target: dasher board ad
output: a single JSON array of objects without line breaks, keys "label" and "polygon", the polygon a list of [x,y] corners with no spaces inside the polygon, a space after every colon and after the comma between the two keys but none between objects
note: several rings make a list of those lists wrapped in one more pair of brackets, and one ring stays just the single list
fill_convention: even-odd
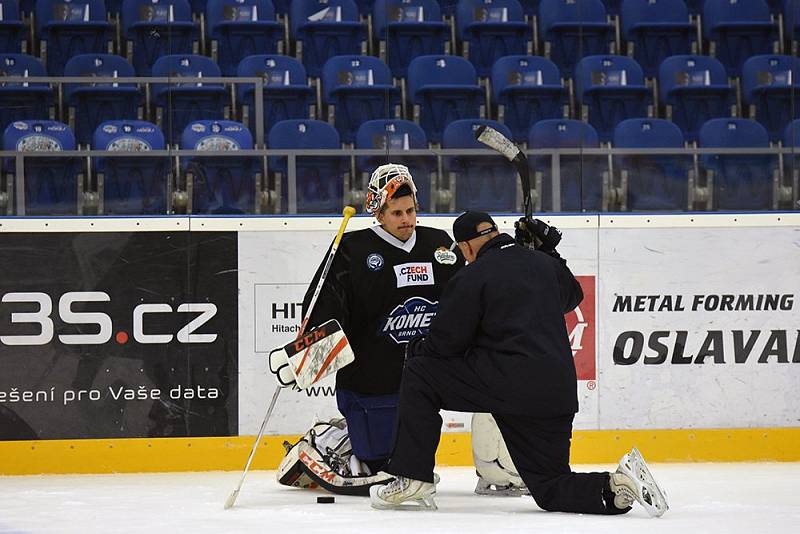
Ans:
[{"label": "dasher board ad", "polygon": [[0,233],[0,440],[160,437],[237,436],[237,395],[237,244],[235,232],[107,232],[99,233]]},{"label": "dasher board ad", "polygon": [[600,289],[599,380],[613,386],[600,389],[600,428],[704,428],[797,426],[800,422],[800,340],[800,231],[796,228],[767,227],[763,228],[733,228],[617,229],[600,231]]},{"label": "dasher board ad", "polygon": [[[284,345],[296,337],[303,318],[302,300],[309,283],[326,254],[333,238],[332,231],[264,231],[239,233],[239,305],[240,331],[239,426],[241,434],[256,434],[277,383],[268,368],[268,354],[273,348]],[[584,290],[586,298],[577,309],[565,317],[578,372],[579,413],[576,417],[576,428],[597,428],[598,392],[596,337],[596,262],[597,254],[596,229],[573,229],[561,247]],[[306,390],[285,389],[275,407],[267,429],[268,434],[304,434],[315,420],[340,417],[335,400],[335,377],[331,376]],[[471,414],[444,411],[442,415],[444,431],[469,431]],[[436,226],[450,232],[452,218],[434,219]],[[513,235],[513,227],[500,229]]]}]

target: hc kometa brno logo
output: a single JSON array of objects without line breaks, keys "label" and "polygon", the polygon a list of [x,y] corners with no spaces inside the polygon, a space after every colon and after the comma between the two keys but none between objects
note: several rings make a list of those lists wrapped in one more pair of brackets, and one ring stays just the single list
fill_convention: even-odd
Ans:
[{"label": "hc kometa brno logo", "polygon": [[438,301],[432,302],[422,297],[412,297],[393,309],[383,321],[380,327],[380,334],[390,336],[397,344],[406,343],[416,336],[427,334],[430,324],[438,310]]}]

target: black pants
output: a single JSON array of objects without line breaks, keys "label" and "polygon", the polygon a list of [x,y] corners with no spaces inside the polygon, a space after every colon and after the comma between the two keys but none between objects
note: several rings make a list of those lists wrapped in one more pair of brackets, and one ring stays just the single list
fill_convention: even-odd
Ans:
[{"label": "black pants", "polygon": [[438,412],[442,409],[466,412],[488,412],[493,415],[503,436],[514,464],[538,505],[544,510],[601,514],[617,514],[627,512],[631,508],[617,509],[611,502],[608,488],[609,472],[575,473],[568,466],[573,414],[548,419],[519,415],[520,407],[511,405],[509,401],[503,398],[502,391],[492,391],[460,360],[419,357],[407,360],[401,385],[395,445],[390,459],[385,469],[390,474],[432,482],[436,450],[440,439],[442,420]]}]

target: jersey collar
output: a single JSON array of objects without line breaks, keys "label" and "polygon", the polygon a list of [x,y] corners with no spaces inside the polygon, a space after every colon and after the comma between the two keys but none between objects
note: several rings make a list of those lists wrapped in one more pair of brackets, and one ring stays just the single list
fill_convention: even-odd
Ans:
[{"label": "jersey collar", "polygon": [[389,244],[408,253],[410,253],[414,247],[416,242],[416,231],[415,229],[410,238],[405,242],[398,239],[380,226],[378,225],[370,227],[378,236]]}]

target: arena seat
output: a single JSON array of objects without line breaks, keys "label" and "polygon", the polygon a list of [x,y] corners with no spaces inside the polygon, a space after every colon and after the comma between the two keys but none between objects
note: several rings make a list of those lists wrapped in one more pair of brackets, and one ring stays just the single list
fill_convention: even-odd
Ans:
[{"label": "arena seat", "polygon": [[19,6],[16,0],[0,0],[0,54],[17,53],[22,53],[22,45],[26,40],[26,34],[25,27],[20,16]]},{"label": "arena seat", "polygon": [[161,56],[179,54],[192,54],[198,43],[199,26],[193,22],[190,7],[186,0],[124,0],[121,15],[122,35],[127,42],[126,51],[128,60],[132,63],[139,76],[149,76],[156,60]]},{"label": "arena seat", "polygon": [[504,56],[526,54],[530,52],[528,45],[531,39],[531,26],[525,22],[521,6],[517,0],[459,0],[456,12],[456,27],[457,39],[461,43],[463,56],[471,61],[479,77],[488,77],[496,60]]},{"label": "arena seat", "polygon": [[[475,210],[499,212],[518,211],[520,203],[517,196],[518,182],[516,171],[503,156],[495,154],[490,156],[444,156],[443,161],[443,168],[450,176],[451,191],[455,180],[455,206],[457,210]],[[475,130],[482,125],[488,125],[507,137],[512,136],[509,128],[502,124],[492,120],[465,119],[450,122],[443,132],[442,149],[487,149],[485,145],[475,139]]]},{"label": "arena seat", "polygon": [[497,107],[497,119],[510,128],[514,141],[525,142],[532,125],[540,120],[562,118],[568,110],[568,90],[563,86],[557,66],[546,58],[535,56],[513,55],[498,59],[492,69],[491,82],[493,102]]},{"label": "arena seat", "polygon": [[[50,114],[53,110],[53,91],[48,84],[39,82],[35,83],[20,83],[2,82],[0,86],[0,98],[2,102],[0,106],[0,131],[4,131],[8,125],[17,120],[45,120],[50,118]],[[0,76],[43,77],[47,75],[44,67],[38,59],[32,56],[24,54],[0,54]]]},{"label": "arena seat", "polygon": [[88,53],[107,53],[111,51],[112,33],[113,27],[107,20],[107,14],[103,0],[76,0],[68,3],[63,0],[37,0],[35,10],[35,25],[40,47],[40,56],[45,64],[48,72],[52,76],[61,76],[68,59],[76,55]]},{"label": "arena seat", "polygon": [[[98,157],[93,160],[95,172],[98,178],[98,184],[102,183],[101,208],[98,213],[110,215],[163,215],[167,213],[167,196],[170,171],[170,158],[163,156],[151,157]],[[91,149],[98,150],[138,153],[165,149],[165,140],[162,132],[156,125],[149,122],[136,120],[112,120],[101,123],[95,130],[91,145]]]},{"label": "arena seat", "polygon": [[237,67],[242,59],[251,55],[262,54],[274,54],[280,52],[279,47],[284,35],[284,26],[275,20],[274,8],[270,0],[208,0],[206,16],[209,37],[211,41],[211,56],[218,64],[223,75],[228,76],[235,75]]},{"label": "arena seat", "polygon": [[767,128],[771,141],[781,140],[788,122],[800,117],[800,58],[783,55],[762,55],[752,57],[746,60],[742,69],[742,94],[744,102],[750,107],[749,115]]}]

